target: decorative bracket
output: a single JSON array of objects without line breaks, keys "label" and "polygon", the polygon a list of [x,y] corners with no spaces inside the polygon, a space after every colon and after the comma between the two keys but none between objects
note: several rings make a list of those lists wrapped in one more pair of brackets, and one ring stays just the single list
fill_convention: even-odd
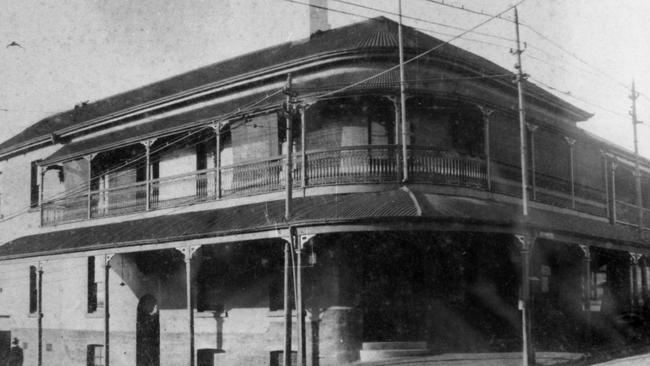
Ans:
[{"label": "decorative bracket", "polygon": [[531,251],[533,246],[534,240],[531,240],[528,236],[519,234],[515,234],[514,236],[517,240],[521,246],[521,251]]},{"label": "decorative bracket", "polygon": [[151,138],[140,142],[145,148],[145,149],[149,150],[152,145],[157,141],[157,138]]},{"label": "decorative bracket", "polygon": [[113,258],[115,254],[113,253],[107,253],[109,254],[105,254],[105,266],[110,267],[110,262],[112,258]]},{"label": "decorative bracket", "polygon": [[643,255],[642,253],[629,252],[631,261],[632,264],[636,266]]},{"label": "decorative bracket", "polygon": [[303,249],[306,243],[316,236],[315,234],[309,234],[305,235],[300,235],[299,241],[300,249]]},{"label": "decorative bracket", "polygon": [[574,143],[575,145],[576,140],[572,138],[568,137],[565,136],[564,138],[567,143],[570,147],[573,147]]},{"label": "decorative bracket", "polygon": [[91,153],[93,154],[86,155],[85,154],[84,159],[88,160],[90,163],[97,155],[97,153]]},{"label": "decorative bracket", "polygon": [[584,255],[585,258],[583,259],[591,259],[591,252],[590,248],[592,248],[588,245],[579,245],[579,247],[582,251]]},{"label": "decorative bracket", "polygon": [[529,132],[534,134],[539,127],[540,126],[531,123],[526,123],[526,126]]},{"label": "decorative bracket", "polygon": [[214,122],[210,125],[212,129],[213,129],[215,133],[219,134],[222,126],[222,122],[221,121],[218,121]]},{"label": "decorative bracket", "polygon": [[477,104],[477,108],[481,111],[484,120],[490,117],[495,111],[495,110],[484,106],[479,104]]},{"label": "decorative bracket", "polygon": [[183,255],[185,261],[187,262],[191,259],[194,254],[201,246],[202,245],[197,245],[199,246],[192,246],[180,247],[174,248],[177,250]]}]

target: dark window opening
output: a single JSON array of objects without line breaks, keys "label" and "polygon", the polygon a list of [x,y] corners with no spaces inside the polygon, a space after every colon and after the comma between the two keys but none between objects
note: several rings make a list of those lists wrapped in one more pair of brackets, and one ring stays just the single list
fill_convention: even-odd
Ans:
[{"label": "dark window opening", "polygon": [[410,145],[432,147],[437,150],[452,151],[462,154],[482,157],[484,153],[485,136],[483,116],[480,110],[469,104],[457,101],[441,100],[426,96],[422,96],[407,100],[407,116],[410,128]]},{"label": "dark window opening", "polygon": [[455,150],[461,153],[467,154],[471,156],[482,156],[484,153],[484,126],[481,111],[463,106],[458,106],[450,121],[450,133],[452,140],[452,145]]},{"label": "dark window opening", "polygon": [[39,172],[38,161],[31,162],[30,181],[30,207],[33,208],[38,206],[39,202],[40,188],[38,176]]},{"label": "dark window opening", "polygon": [[104,358],[103,345],[92,344],[87,346],[87,366],[104,366]]},{"label": "dark window opening", "polygon": [[[280,350],[276,351],[271,351],[270,354],[270,366],[283,366],[284,364],[284,351]],[[291,351],[291,365],[296,365],[297,363],[297,351]]]},{"label": "dark window opening", "polygon": [[88,313],[92,313],[96,311],[98,307],[97,294],[97,283],[95,280],[95,257],[93,256],[88,257],[87,274],[87,309]]},{"label": "dark window opening", "polygon": [[30,266],[29,271],[29,310],[30,314],[36,313],[38,309],[38,300],[37,277],[37,270],[35,266]]}]

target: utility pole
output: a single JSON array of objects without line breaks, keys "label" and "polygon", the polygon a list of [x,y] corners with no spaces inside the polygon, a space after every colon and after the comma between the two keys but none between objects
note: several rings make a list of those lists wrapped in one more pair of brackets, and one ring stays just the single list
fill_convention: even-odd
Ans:
[{"label": "utility pole", "polygon": [[[292,159],[293,141],[292,128],[293,120],[297,110],[294,99],[296,95],[292,88],[292,77],[289,73],[284,91],[286,95],[286,101],[282,109],[282,113],[285,120],[285,125],[287,149],[287,154],[285,170],[285,185],[286,189],[285,206],[285,218],[288,223],[292,215],[292,172],[293,164]],[[283,359],[283,365],[291,365],[292,333],[292,321],[291,314],[292,312],[290,298],[291,291],[290,290],[291,276],[294,272],[293,268],[294,264],[291,261],[291,253],[294,249],[294,237],[290,233],[290,240],[285,244],[284,253],[284,298],[285,336]]]},{"label": "utility pole", "polygon": [[400,88],[400,113],[402,132],[401,136],[402,154],[402,182],[405,183],[408,181],[408,157],[407,153],[408,137],[408,132],[409,132],[406,119],[406,108],[405,83],[404,60],[404,54],[402,16],[402,0],[399,0],[399,22],[398,26],[399,58]]},{"label": "utility pole", "polygon": [[637,120],[636,100],[639,96],[639,92],[636,91],[634,79],[632,83],[630,98],[632,102],[632,106],[629,113],[632,118],[634,143],[635,165],[635,174],[636,196],[636,203],[638,211],[638,230],[640,234],[642,233],[643,223],[643,216],[642,197],[641,184],[640,161],[638,147],[637,125],[643,122]]},{"label": "utility pole", "polygon": [[523,72],[521,54],[525,51],[521,48],[519,28],[518,13],[516,6],[514,10],[516,34],[516,50],[511,50],[511,53],[515,54],[517,58],[517,62],[515,66],[517,73],[515,77],[515,81],[518,89],[518,101],[520,136],[520,150],[521,172],[522,198],[522,214],[526,220],[528,215],[527,170],[527,161],[526,130],[525,113],[523,87],[523,81],[529,76]]},{"label": "utility pole", "polygon": [[[524,231],[528,231],[528,199],[527,184],[528,180],[527,173],[527,160],[526,127],[523,86],[523,82],[528,76],[523,71],[521,55],[524,51],[521,47],[518,14],[517,8],[515,6],[514,11],[516,38],[516,50],[510,50],[517,57],[515,81],[517,85],[518,93],[519,124],[520,134],[520,152],[522,199],[522,211],[524,226]],[[534,238],[527,238],[527,232],[521,239],[522,251],[521,249],[522,263],[522,287],[520,305],[522,316],[522,362],[523,366],[527,366],[535,363],[534,351],[532,347],[529,301],[530,295],[530,280],[529,267],[532,244],[534,243]]]}]

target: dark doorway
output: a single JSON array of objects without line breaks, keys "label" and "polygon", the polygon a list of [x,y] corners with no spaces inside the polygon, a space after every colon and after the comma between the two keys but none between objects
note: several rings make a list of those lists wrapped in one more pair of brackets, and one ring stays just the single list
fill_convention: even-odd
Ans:
[{"label": "dark doorway", "polygon": [[158,366],[160,357],[160,337],[159,310],[157,301],[152,295],[145,295],[140,299],[137,310],[136,341],[136,348],[137,366]]},{"label": "dark doorway", "polygon": [[0,360],[4,360],[3,361],[7,359],[11,344],[11,332],[9,331],[0,331]]}]

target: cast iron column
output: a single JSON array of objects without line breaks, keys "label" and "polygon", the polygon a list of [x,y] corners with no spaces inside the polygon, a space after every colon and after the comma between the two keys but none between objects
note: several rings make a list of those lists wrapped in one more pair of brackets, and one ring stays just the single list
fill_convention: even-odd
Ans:
[{"label": "cast iron column", "polygon": [[291,355],[292,339],[291,341],[292,329],[291,309],[290,298],[290,279],[291,271],[290,265],[291,245],[291,239],[285,242],[284,255],[284,307],[285,329],[285,337],[283,357],[284,361],[284,365],[291,365]]},{"label": "cast iron column", "polygon": [[522,356],[524,365],[535,365],[535,356],[532,343],[531,328],[531,319],[529,306],[530,294],[530,257],[535,239],[524,235],[515,235],[521,247],[520,251],[522,264],[521,283],[522,287],[520,305],[520,309],[522,313],[522,337],[523,349]]},{"label": "cast iron column", "polygon": [[114,254],[106,254],[104,260],[105,258],[104,283],[104,299],[105,303],[104,310],[104,353],[105,351],[104,360],[104,366],[110,366],[110,320],[109,293],[110,265],[110,261]]},{"label": "cast iron column", "polygon": [[183,254],[185,263],[186,281],[186,297],[188,316],[188,325],[189,347],[189,366],[194,366],[195,355],[194,324],[194,311],[192,293],[191,266],[191,260],[194,253],[200,246],[189,246],[185,247],[175,248]]},{"label": "cast iron column", "polygon": [[38,362],[38,366],[43,366],[42,357],[43,330],[42,318],[43,320],[42,297],[42,288],[43,268],[41,263],[39,261],[38,266],[38,300],[37,298],[38,304]]}]

